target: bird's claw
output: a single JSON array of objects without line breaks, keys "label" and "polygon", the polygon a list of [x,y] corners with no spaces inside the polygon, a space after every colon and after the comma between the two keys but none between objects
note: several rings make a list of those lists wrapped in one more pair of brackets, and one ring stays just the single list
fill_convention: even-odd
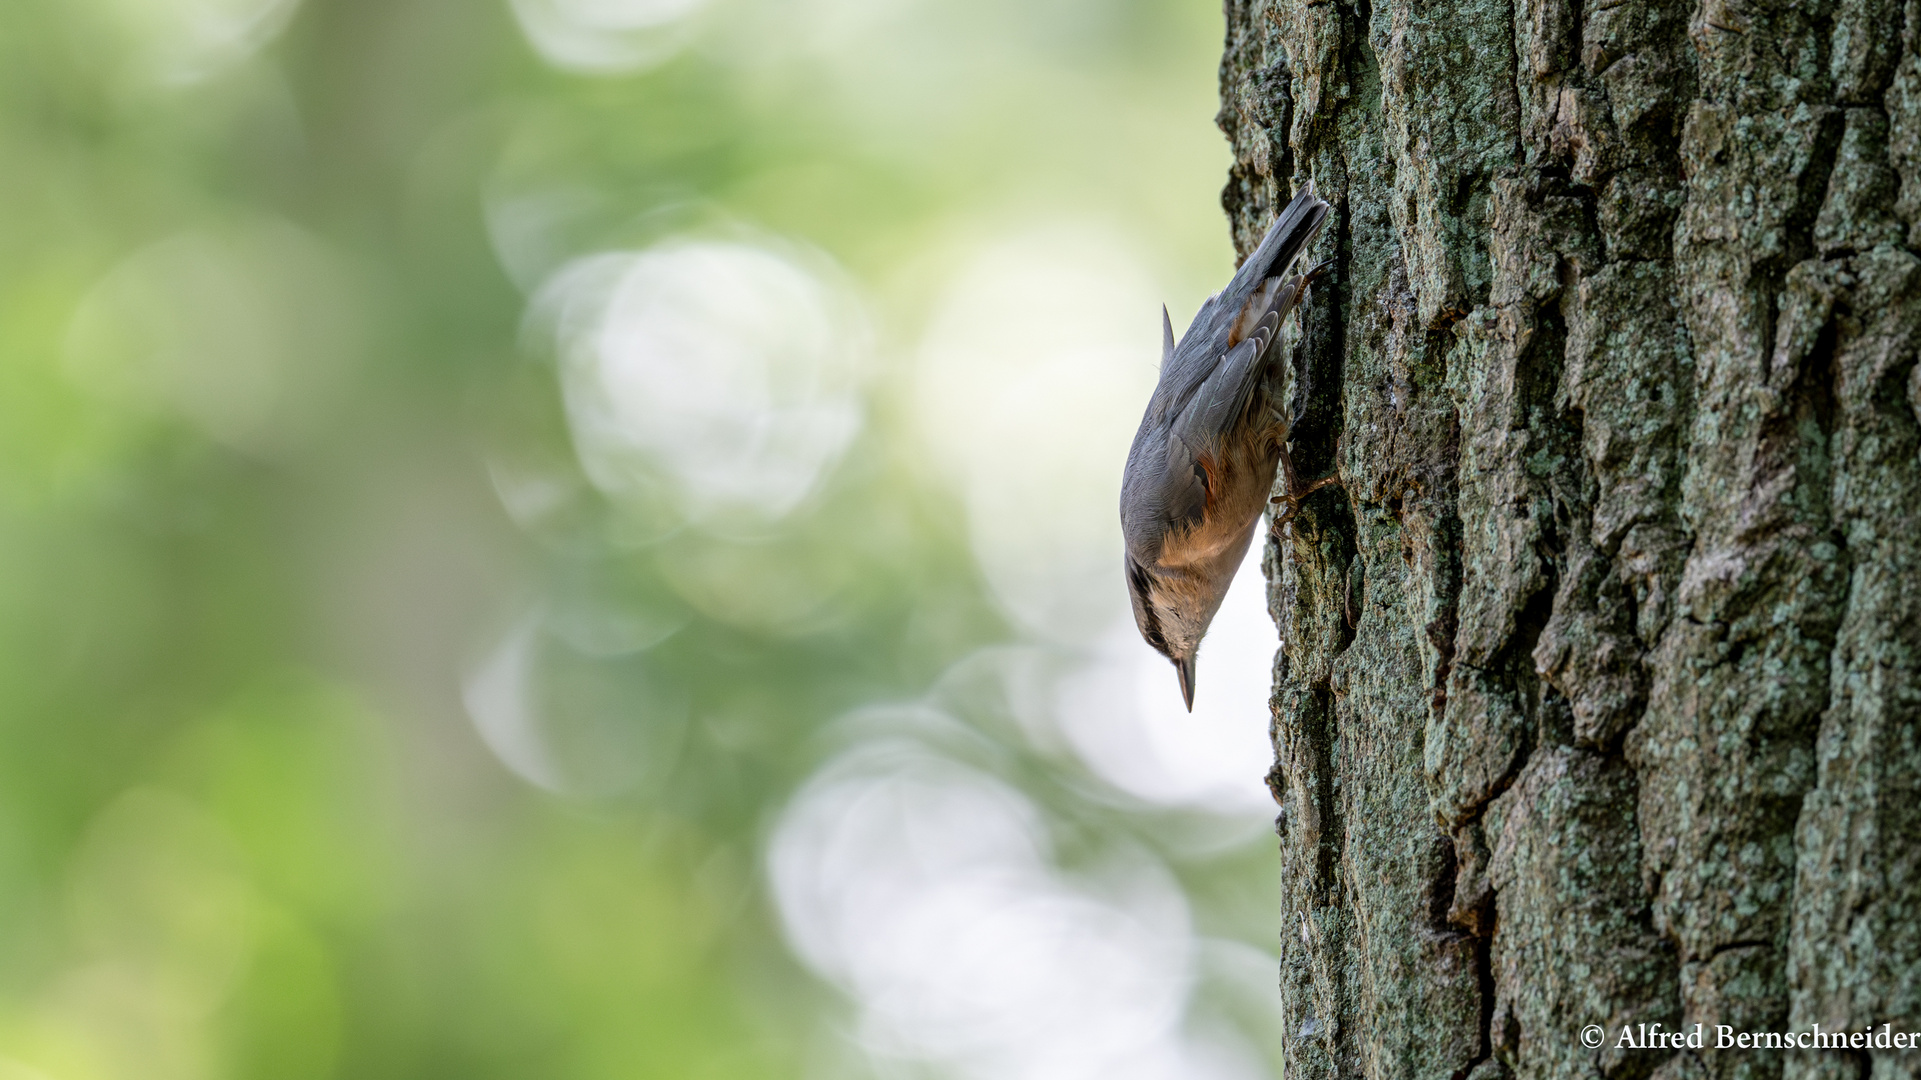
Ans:
[{"label": "bird's claw", "polygon": [[1270,505],[1280,506],[1280,510],[1274,514],[1270,528],[1271,536],[1280,540],[1282,527],[1292,519],[1308,496],[1325,487],[1332,485],[1345,486],[1337,473],[1319,479],[1297,487],[1299,489],[1283,495],[1278,495],[1270,497]]}]

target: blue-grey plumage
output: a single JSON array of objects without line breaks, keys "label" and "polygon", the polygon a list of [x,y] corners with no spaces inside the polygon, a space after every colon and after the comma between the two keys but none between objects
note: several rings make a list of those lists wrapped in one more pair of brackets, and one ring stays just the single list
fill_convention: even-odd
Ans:
[{"label": "blue-grey plumage", "polygon": [[1268,373],[1281,323],[1304,298],[1320,267],[1304,275],[1284,276],[1318,233],[1330,209],[1308,183],[1287,207],[1225,288],[1204,303],[1178,344],[1163,308],[1163,359],[1159,380],[1129,453],[1119,504],[1126,546],[1125,574],[1142,637],[1175,665],[1187,709],[1193,708],[1195,654],[1252,539],[1279,466],[1289,493],[1281,497],[1289,514],[1307,494],[1333,479],[1301,486],[1287,457],[1287,420],[1278,403],[1267,400]]}]

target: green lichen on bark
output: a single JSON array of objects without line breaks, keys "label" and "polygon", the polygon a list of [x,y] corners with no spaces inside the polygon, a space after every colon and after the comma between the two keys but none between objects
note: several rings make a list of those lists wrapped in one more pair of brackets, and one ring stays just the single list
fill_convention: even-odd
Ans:
[{"label": "green lichen on bark", "polygon": [[1306,477],[1340,473],[1268,547],[1271,607],[1283,633],[1272,724],[1283,867],[1281,989],[1295,1076],[1437,1077],[1917,1075],[1921,1054],[1586,1050],[1582,1025],[1921,1026],[1921,299],[1921,22],[1921,0],[1374,0],[1229,0],[1221,118],[1237,160],[1223,200],[1243,252],[1307,178],[1335,208],[1313,257],[1337,260],[1291,347],[1295,459]]}]

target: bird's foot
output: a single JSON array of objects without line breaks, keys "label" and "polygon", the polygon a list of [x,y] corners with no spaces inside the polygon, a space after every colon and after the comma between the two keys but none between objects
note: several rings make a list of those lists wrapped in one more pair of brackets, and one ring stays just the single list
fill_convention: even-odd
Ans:
[{"label": "bird's foot", "polygon": [[[1286,494],[1271,496],[1270,505],[1278,507],[1273,517],[1270,528],[1271,533],[1277,540],[1281,538],[1283,526],[1291,521],[1305,499],[1316,491],[1331,485],[1343,485],[1338,473],[1304,484],[1295,481],[1294,490]],[[1291,468],[1288,473],[1291,479]]]}]

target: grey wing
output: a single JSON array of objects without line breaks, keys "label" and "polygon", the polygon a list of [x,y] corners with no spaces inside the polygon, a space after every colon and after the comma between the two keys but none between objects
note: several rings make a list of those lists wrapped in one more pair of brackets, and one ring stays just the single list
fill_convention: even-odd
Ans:
[{"label": "grey wing", "polygon": [[1175,434],[1197,454],[1212,454],[1221,440],[1244,416],[1265,373],[1269,352],[1282,322],[1297,304],[1303,287],[1303,278],[1296,276],[1283,282],[1273,278],[1248,301],[1246,309],[1237,316],[1228,340],[1235,342],[1172,424]]},{"label": "grey wing", "polygon": [[1120,506],[1124,537],[1128,551],[1141,565],[1153,565],[1159,561],[1162,544],[1170,529],[1192,527],[1202,520],[1206,499],[1206,481],[1192,450],[1164,424],[1153,423],[1151,417],[1145,419],[1133,442],[1122,483]]},{"label": "grey wing", "polygon": [[1143,566],[1157,563],[1162,543],[1170,528],[1199,525],[1207,503],[1209,477],[1200,460],[1205,457],[1220,461],[1222,439],[1245,413],[1264,373],[1268,355],[1281,322],[1293,310],[1303,287],[1301,276],[1284,281],[1273,280],[1262,287],[1236,322],[1235,345],[1222,357],[1182,411],[1169,422],[1159,419],[1151,405],[1131,448],[1122,486],[1121,515],[1128,550]]},{"label": "grey wing", "polygon": [[[1330,209],[1316,194],[1310,181],[1277,218],[1253,253],[1244,261],[1228,285],[1204,303],[1175,350],[1165,348],[1161,377],[1149,411],[1158,418],[1178,415],[1186,410],[1195,394],[1218,373],[1219,363],[1246,335],[1235,331],[1245,324],[1249,310],[1265,311],[1264,294],[1318,234]],[[1172,339],[1171,326],[1165,328],[1164,339]]]},{"label": "grey wing", "polygon": [[1207,478],[1198,461],[1202,453],[1217,453],[1219,437],[1245,410],[1262,373],[1266,353],[1282,321],[1298,300],[1298,286],[1270,288],[1319,231],[1330,208],[1314,194],[1311,181],[1279,216],[1253,254],[1243,263],[1227,287],[1203,304],[1178,347],[1164,308],[1161,375],[1130,451],[1122,486],[1121,515],[1128,551],[1142,566],[1156,563],[1169,529],[1198,523],[1204,514]]}]

